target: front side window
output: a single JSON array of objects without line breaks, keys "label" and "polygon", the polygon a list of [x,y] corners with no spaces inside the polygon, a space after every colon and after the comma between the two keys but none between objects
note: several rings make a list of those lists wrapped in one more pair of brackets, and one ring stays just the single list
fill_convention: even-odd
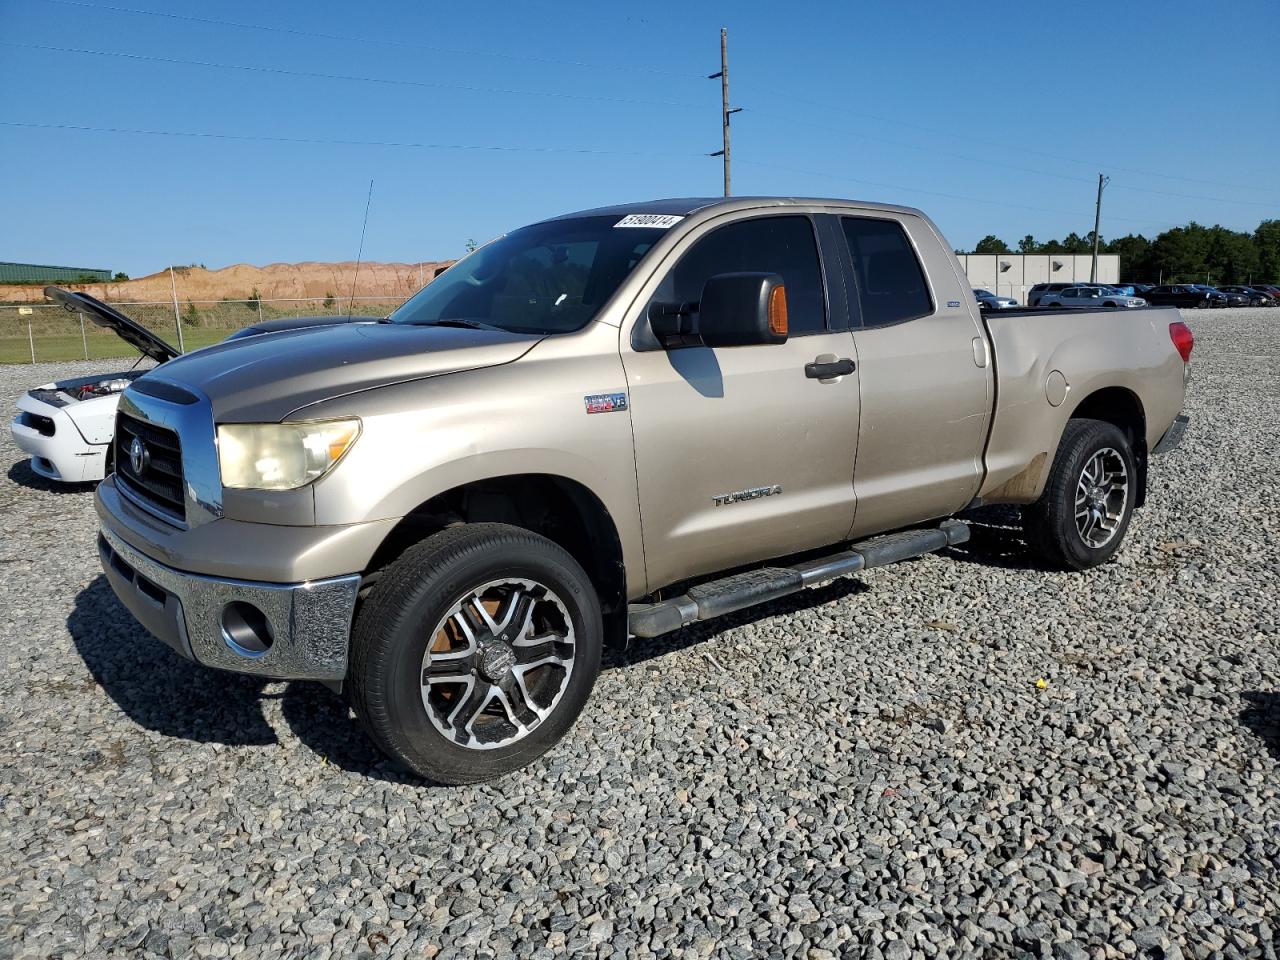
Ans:
[{"label": "front side window", "polygon": [[933,303],[922,268],[901,224],[893,220],[847,217],[841,219],[843,232],[848,244],[857,283],[863,326],[888,325],[925,316],[933,312]]},{"label": "front side window", "polygon": [[618,227],[619,215],[556,220],[524,227],[489,243],[445,272],[390,315],[388,321],[413,325],[458,325],[500,329],[517,333],[550,334],[574,332],[591,321],[665,230],[647,227]]},{"label": "front side window", "polygon": [[723,225],[696,242],[663,280],[655,296],[656,301],[695,303],[700,300],[707,280],[719,274],[750,272],[776,273],[782,276],[786,289],[789,337],[825,331],[826,325],[826,303],[819,255],[811,222],[807,217],[794,215],[756,218]]}]

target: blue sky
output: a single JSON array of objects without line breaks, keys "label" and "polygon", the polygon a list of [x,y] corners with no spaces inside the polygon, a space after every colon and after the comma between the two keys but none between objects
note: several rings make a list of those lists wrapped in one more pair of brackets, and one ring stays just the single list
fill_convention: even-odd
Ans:
[{"label": "blue sky", "polygon": [[[172,264],[354,259],[369,180],[375,181],[364,256],[408,262],[457,256],[468,238],[484,239],[537,218],[608,202],[719,193],[719,110],[718,30],[728,26],[734,115],[734,193],[857,197],[920,206],[932,215],[954,245],[968,248],[983,235],[1055,237],[1091,229],[1096,174],[1109,173],[1102,234],[1152,233],[1192,219],[1250,231],[1261,218],[1280,216],[1280,89],[1276,77],[1280,7],[1274,0],[1240,0],[1217,7],[1177,0],[1062,4],[853,3],[617,4],[568,0],[515,3],[181,3],[156,0],[0,0],[0,122],[0,134],[5,220],[0,259],[99,266],[140,275]],[[100,132],[105,128],[211,134],[247,139]],[[372,144],[454,144],[450,149]]]}]

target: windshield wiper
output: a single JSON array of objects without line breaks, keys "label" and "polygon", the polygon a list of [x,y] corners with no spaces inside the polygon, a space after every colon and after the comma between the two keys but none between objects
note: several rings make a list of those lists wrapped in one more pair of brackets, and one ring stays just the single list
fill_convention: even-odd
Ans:
[{"label": "windshield wiper", "polygon": [[472,329],[505,332],[501,327],[475,320],[463,318],[445,318],[414,325],[458,327]]}]

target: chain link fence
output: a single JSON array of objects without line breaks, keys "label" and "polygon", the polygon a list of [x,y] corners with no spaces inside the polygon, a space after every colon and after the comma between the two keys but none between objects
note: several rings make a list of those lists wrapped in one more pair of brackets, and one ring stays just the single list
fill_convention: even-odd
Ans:
[{"label": "chain link fence", "polygon": [[[288,317],[353,314],[358,315],[384,316],[404,301],[393,298],[356,297],[353,302],[329,298],[182,301],[178,307],[182,334],[180,339],[173,301],[111,302],[111,306],[150,330],[171,345],[189,351],[221,341],[236,330],[264,321]],[[98,326],[88,318],[65,310],[60,304],[0,304],[0,363],[29,363],[137,357],[137,351],[111,331]]]}]

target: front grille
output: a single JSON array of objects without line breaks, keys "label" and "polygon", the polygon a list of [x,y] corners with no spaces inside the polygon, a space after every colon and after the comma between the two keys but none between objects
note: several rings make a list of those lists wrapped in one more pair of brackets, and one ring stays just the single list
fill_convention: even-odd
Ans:
[{"label": "front grille", "polygon": [[18,418],[20,423],[38,431],[42,435],[48,437],[54,436],[56,429],[54,421],[48,417],[26,411],[21,411]]},{"label": "front grille", "polygon": [[[181,449],[178,435],[170,429],[140,420],[121,411],[117,417],[115,440],[115,469],[118,482],[128,493],[165,516],[181,522],[185,520],[185,503]],[[141,472],[135,470],[131,455],[131,449],[135,438],[141,441],[147,453],[147,461]]]}]

